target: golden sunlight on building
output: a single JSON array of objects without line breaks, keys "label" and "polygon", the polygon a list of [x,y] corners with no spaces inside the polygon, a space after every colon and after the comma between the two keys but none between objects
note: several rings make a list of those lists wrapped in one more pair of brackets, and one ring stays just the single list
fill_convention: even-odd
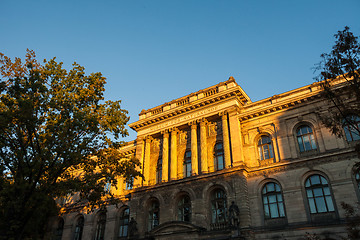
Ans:
[{"label": "golden sunlight on building", "polygon": [[[341,201],[355,206],[359,199],[360,174],[356,164],[359,159],[353,147],[359,138],[339,138],[334,136],[321,124],[318,113],[327,113],[330,103],[321,97],[321,86],[316,83],[262,100],[253,102],[231,76],[229,80],[141,112],[138,121],[128,125],[137,132],[137,138],[120,149],[124,156],[135,157],[141,161],[141,170],[145,179],[135,178],[132,185],[119,180],[118,190],[111,188],[124,204],[117,206],[108,206],[106,210],[85,214],[75,209],[58,220],[63,223],[62,238],[67,240],[94,239],[160,239],[305,239],[307,233],[334,239],[346,236],[345,211],[341,206]],[[56,220],[48,236],[56,232],[58,224]],[[335,84],[341,85],[341,80]]]}]

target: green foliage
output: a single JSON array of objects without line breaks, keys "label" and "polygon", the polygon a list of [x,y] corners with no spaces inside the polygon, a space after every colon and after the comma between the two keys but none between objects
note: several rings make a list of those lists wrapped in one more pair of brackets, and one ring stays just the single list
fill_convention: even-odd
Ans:
[{"label": "green foliage", "polygon": [[345,216],[347,233],[347,237],[343,239],[349,240],[353,240],[360,239],[360,217],[355,208],[349,204],[342,202],[341,203],[342,208],[345,210]]},{"label": "green foliage", "polygon": [[41,64],[37,61],[33,51],[28,50],[24,64],[18,57],[13,61],[0,52],[0,136],[0,239],[21,239],[27,237],[37,239],[42,233],[48,216],[53,215],[57,210],[54,199],[78,192],[80,197],[79,201],[85,207],[101,206],[105,201],[114,200],[113,196],[104,190],[105,184],[109,182],[115,187],[119,176],[123,176],[128,179],[142,176],[136,169],[139,163],[136,159],[125,159],[121,157],[117,149],[121,144],[120,137],[128,135],[125,125],[128,121],[127,111],[120,108],[120,101],[104,101],[105,79],[101,73],[92,73],[86,76],[84,67],[74,62],[72,69],[68,71],[62,68],[62,63],[56,62],[54,58]]},{"label": "green foliage", "polygon": [[[349,27],[345,27],[343,31],[338,31],[338,33],[334,35],[336,40],[334,45],[330,53],[325,53],[321,55],[322,61],[314,68],[320,73],[315,79],[319,82],[324,90],[323,94],[330,102],[333,107],[326,109],[325,113],[319,115],[322,122],[331,132],[339,137],[344,137],[343,128],[346,125],[350,127],[353,132],[360,136],[360,128],[355,118],[349,116],[360,116],[360,44],[357,37],[349,30]],[[341,84],[334,84],[339,80],[344,82]],[[356,150],[360,149],[357,145]]]}]

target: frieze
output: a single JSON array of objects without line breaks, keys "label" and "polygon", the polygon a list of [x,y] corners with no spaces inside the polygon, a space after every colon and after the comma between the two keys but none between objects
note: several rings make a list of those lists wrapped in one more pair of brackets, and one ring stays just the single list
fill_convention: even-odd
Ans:
[{"label": "frieze", "polygon": [[195,120],[201,116],[211,113],[219,109],[219,107],[218,106],[214,106],[203,110],[198,111],[194,113],[179,117],[173,120],[168,121],[162,124],[159,124],[155,126],[149,128],[149,131],[155,131],[161,129],[167,128],[173,125],[175,125],[179,123],[186,122],[190,120]]}]

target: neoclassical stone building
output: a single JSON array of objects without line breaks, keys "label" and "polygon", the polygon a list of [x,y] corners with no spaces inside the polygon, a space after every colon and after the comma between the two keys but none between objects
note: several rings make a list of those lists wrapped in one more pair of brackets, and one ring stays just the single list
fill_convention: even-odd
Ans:
[{"label": "neoclassical stone building", "polygon": [[353,147],[360,138],[350,127],[344,126],[344,138],[336,138],[319,122],[318,113],[327,113],[330,104],[320,96],[321,87],[316,83],[255,102],[253,102],[231,76],[229,80],[150,109],[140,112],[139,120],[129,125],[137,132],[137,139],[124,146],[120,151],[126,156],[136,156],[141,162],[145,179],[134,179],[132,186],[121,181],[117,189],[111,188],[124,203],[120,206],[108,206],[106,210],[87,214],[75,211],[64,216],[59,221],[53,231],[61,239],[74,240],[87,239],[104,240],[127,239],[305,239],[306,233],[317,234],[324,239],[338,239],[346,234],[345,213],[341,201],[355,206],[359,200],[360,175],[356,167],[359,159]]}]

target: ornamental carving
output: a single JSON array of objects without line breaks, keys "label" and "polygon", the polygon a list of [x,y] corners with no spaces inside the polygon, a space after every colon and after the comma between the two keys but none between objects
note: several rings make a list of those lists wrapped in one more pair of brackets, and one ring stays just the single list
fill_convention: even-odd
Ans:
[{"label": "ornamental carving", "polygon": [[213,122],[208,125],[208,135],[209,137],[218,135],[222,133],[222,125],[221,121],[216,121],[218,122]]},{"label": "ornamental carving", "polygon": [[179,143],[182,144],[187,144],[190,139],[189,140],[190,135],[190,131],[181,131],[179,135]]},{"label": "ornamental carving", "polygon": [[160,139],[153,139],[152,143],[152,147],[155,149],[159,149],[160,147],[161,142]]}]

